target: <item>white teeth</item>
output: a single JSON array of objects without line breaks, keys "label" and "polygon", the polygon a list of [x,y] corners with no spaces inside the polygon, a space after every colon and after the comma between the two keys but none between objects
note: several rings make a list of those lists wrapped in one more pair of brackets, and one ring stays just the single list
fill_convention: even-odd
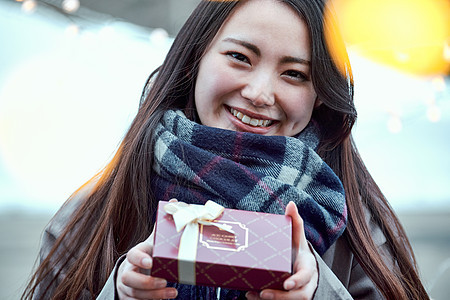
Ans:
[{"label": "white teeth", "polygon": [[257,119],[252,118],[232,108],[230,108],[230,111],[233,115],[244,123],[252,126],[259,127],[265,127],[269,126],[272,122],[271,120],[267,120]]},{"label": "white teeth", "polygon": [[243,123],[250,124],[252,119],[246,115],[244,115],[241,120]]},{"label": "white teeth", "polygon": [[260,120],[255,119],[251,119],[250,121],[250,125],[254,126],[258,126]]}]

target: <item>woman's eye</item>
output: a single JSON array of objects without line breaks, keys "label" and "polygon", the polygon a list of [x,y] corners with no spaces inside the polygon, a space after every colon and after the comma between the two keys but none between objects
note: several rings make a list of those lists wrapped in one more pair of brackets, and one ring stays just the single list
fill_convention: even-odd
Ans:
[{"label": "woman's eye", "polygon": [[246,63],[250,63],[249,59],[244,55],[240,53],[236,52],[227,52],[227,55],[239,61],[245,62]]},{"label": "woman's eye", "polygon": [[306,81],[308,80],[308,76],[301,72],[293,70],[289,70],[285,72],[284,71],[283,75],[287,76],[299,81]]}]

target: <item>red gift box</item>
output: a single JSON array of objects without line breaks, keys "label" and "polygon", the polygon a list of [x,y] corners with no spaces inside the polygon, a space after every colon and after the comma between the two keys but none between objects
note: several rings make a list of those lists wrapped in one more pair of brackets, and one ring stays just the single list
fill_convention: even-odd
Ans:
[{"label": "red gift box", "polygon": [[230,209],[225,209],[212,223],[229,225],[234,233],[213,226],[201,224],[190,224],[199,228],[198,238],[189,238],[190,247],[197,248],[194,253],[194,259],[188,261],[179,254],[181,237],[184,231],[177,232],[173,217],[163,209],[169,202],[159,201],[154,239],[152,276],[163,278],[171,282],[178,282],[188,284],[211,286],[248,291],[257,291],[268,288],[283,290],[283,283],[292,273],[292,244],[291,237],[292,233],[291,220],[289,216]]}]

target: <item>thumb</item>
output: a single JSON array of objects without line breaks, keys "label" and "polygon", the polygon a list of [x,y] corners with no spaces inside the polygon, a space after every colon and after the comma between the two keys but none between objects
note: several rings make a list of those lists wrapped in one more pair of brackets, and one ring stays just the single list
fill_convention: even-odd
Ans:
[{"label": "thumb", "polygon": [[152,256],[154,240],[155,230],[156,225],[155,227],[154,225],[152,232],[148,237],[148,238],[136,246],[136,248]]},{"label": "thumb", "polygon": [[307,249],[308,246],[304,230],[304,225],[303,220],[299,214],[296,204],[294,202],[290,201],[286,207],[285,215],[292,217],[292,244],[294,253],[301,249]]}]

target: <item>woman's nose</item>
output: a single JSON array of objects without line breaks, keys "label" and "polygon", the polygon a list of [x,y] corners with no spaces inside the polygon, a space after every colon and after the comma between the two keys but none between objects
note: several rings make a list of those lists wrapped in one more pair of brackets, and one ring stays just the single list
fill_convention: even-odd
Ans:
[{"label": "woman's nose", "polygon": [[258,107],[274,105],[275,101],[275,97],[273,87],[272,77],[268,74],[262,72],[249,77],[247,82],[241,91],[241,96],[249,100],[253,105]]}]

